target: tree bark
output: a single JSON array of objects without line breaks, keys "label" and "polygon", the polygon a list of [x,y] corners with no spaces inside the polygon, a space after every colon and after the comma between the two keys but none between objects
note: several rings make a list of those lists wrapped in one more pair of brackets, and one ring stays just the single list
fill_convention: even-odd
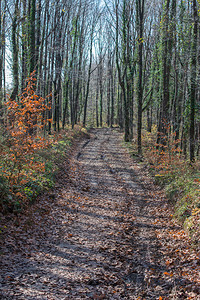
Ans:
[{"label": "tree bark", "polygon": [[138,85],[137,89],[138,105],[138,119],[137,134],[138,154],[141,155],[142,153],[142,112],[143,92],[143,41],[144,18],[144,0],[136,0],[137,19],[138,37],[138,69],[139,67],[138,74]]},{"label": "tree bark", "polygon": [[13,76],[13,90],[10,97],[12,99],[10,100],[15,100],[18,94],[19,84],[19,79],[18,60],[18,51],[19,53],[18,42],[17,32],[18,24],[17,26],[18,16],[18,8],[19,0],[16,0],[15,4],[15,8],[13,20],[12,25],[12,48],[13,62],[12,66]]},{"label": "tree bark", "polygon": [[193,36],[191,56],[191,76],[190,97],[190,161],[194,163],[195,157],[195,114],[196,94],[196,86],[197,66],[197,43],[198,23],[198,17],[197,4],[196,0],[193,0],[193,22],[194,20],[193,27]]}]

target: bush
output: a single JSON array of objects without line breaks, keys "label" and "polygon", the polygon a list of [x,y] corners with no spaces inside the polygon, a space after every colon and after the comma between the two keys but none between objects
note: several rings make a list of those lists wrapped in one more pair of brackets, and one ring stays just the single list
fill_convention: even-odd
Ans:
[{"label": "bush", "polygon": [[1,135],[0,148],[1,153],[0,166],[0,177],[5,179],[1,183],[1,204],[3,211],[7,207],[9,211],[12,210],[14,211],[19,209],[38,191],[33,192],[33,189],[28,188],[27,185],[31,177],[34,181],[39,174],[45,174],[45,162],[36,155],[38,150],[45,149],[50,146],[49,140],[45,138],[41,135],[46,122],[52,121],[44,119],[44,112],[51,108],[46,104],[47,100],[37,96],[35,93],[35,72],[33,72],[27,80],[27,85],[23,93],[19,97],[19,101],[8,100],[6,104],[7,110],[7,115],[6,134]]},{"label": "bush", "polygon": [[62,161],[66,158],[66,155],[74,137],[87,134],[81,127],[76,125],[73,130],[63,131],[56,135],[51,135],[44,137],[45,126],[47,122],[51,122],[51,119],[45,119],[46,113],[50,108],[48,104],[48,97],[45,99],[37,96],[35,92],[35,72],[33,72],[27,80],[27,85],[23,92],[19,97],[19,101],[8,100],[6,104],[7,112],[7,123],[0,134],[0,211],[18,212],[29,204],[33,202],[36,197],[43,191],[52,187],[54,183],[55,173],[58,171]]}]

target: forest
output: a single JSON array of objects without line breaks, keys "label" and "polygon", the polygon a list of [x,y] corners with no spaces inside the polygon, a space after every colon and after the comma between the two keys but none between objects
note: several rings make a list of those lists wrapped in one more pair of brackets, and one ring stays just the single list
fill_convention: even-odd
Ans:
[{"label": "forest", "polygon": [[[131,1],[86,1],[82,0],[72,1],[13,0],[8,1],[0,0],[0,19],[0,98],[1,140],[2,161],[1,173],[6,181],[19,182],[19,176],[24,183],[23,165],[27,165],[33,152],[48,146],[53,141],[46,138],[57,135],[63,130],[77,125],[87,129],[94,127],[119,127],[124,133],[125,142],[132,143],[133,151],[142,158],[148,148],[152,150],[147,156],[151,157],[150,164],[160,161],[162,171],[169,172],[163,164],[170,165],[172,160],[181,162],[175,168],[179,169],[183,161],[195,168],[197,181],[199,177],[198,173],[200,129],[199,111],[200,107],[200,63],[199,1],[180,1],[176,0],[156,1],[139,0]],[[27,153],[28,157],[23,157],[22,153]]]},{"label": "forest", "polygon": [[[79,218],[69,214],[68,210],[75,210],[96,207],[96,201],[100,203],[96,212],[112,207],[112,215],[118,206],[117,185],[122,191],[119,214],[123,213],[123,230],[130,228],[135,219],[150,228],[141,212],[161,228],[159,232],[149,229],[134,232],[140,241],[134,247],[144,252],[140,258],[148,266],[139,271],[137,262],[131,262],[137,274],[119,284],[114,292],[91,290],[92,296],[83,291],[70,294],[71,299],[87,294],[86,299],[134,299],[129,295],[137,295],[138,299],[197,299],[200,290],[196,287],[199,282],[197,269],[199,261],[195,251],[199,251],[200,225],[200,24],[200,0],[8,0],[0,0],[0,222],[0,244],[4,241],[14,252],[18,251],[7,238],[7,232],[23,236],[27,225],[27,213],[35,209],[30,218],[39,218],[42,227],[42,217],[36,214],[43,209],[53,218],[52,206],[59,224],[64,223],[60,207],[65,206],[58,196],[64,193],[68,206],[67,212],[69,220]],[[168,240],[166,232],[176,241],[167,246],[174,254],[178,248],[184,249],[176,260],[166,252],[166,266],[161,268],[164,272],[158,273],[148,292],[141,274],[155,271],[146,257],[154,257],[154,243],[149,240],[149,250],[140,242],[142,237],[148,239],[148,235],[155,235],[157,239]],[[159,208],[153,208],[150,200],[145,205],[141,199],[155,196]],[[65,299],[61,291],[61,286],[50,299]],[[98,279],[88,279],[87,286],[101,286]],[[30,292],[29,296],[42,295],[40,299],[46,294]],[[167,277],[168,288],[162,280],[163,276]],[[107,190],[112,190],[113,202],[109,203],[111,195]],[[36,233],[38,229],[34,228],[34,238],[40,240]],[[6,294],[0,284],[0,296]],[[8,287],[11,296],[21,295],[15,290],[14,295]],[[161,187],[164,193],[160,196],[157,186]],[[46,192],[48,201],[40,200]],[[181,259],[186,270],[182,273],[181,269]],[[73,238],[74,234],[66,233],[68,239]],[[131,185],[134,191],[133,201],[129,199],[132,194]],[[129,286],[129,279],[138,287]],[[164,199],[173,207],[171,212]],[[161,292],[155,292],[155,286],[159,286]],[[127,276],[122,269],[121,279]],[[195,262],[191,268],[192,263],[187,266],[187,261]],[[111,225],[105,223],[103,230]],[[72,200],[68,195],[73,190]],[[137,173],[129,178],[130,172]],[[72,231],[79,232],[73,225]],[[87,232],[87,242],[91,238]],[[140,188],[138,182],[145,185]],[[185,291],[180,289],[185,284]],[[124,283],[127,289],[121,288]],[[167,243],[163,242],[164,250]],[[160,263],[155,259],[155,265]],[[81,188],[84,196],[79,192]],[[176,293],[173,286],[177,287]]]},{"label": "forest", "polygon": [[5,109],[4,105],[8,92],[11,100],[16,101],[25,87],[25,79],[35,70],[37,79],[36,94],[44,98],[51,93],[50,101],[51,109],[46,112],[44,118],[54,120],[44,129],[49,132],[57,131],[69,124],[74,128],[74,124],[97,127],[118,125],[124,129],[125,141],[132,141],[134,133],[137,137],[138,153],[142,154],[142,127],[151,132],[153,124],[157,126],[159,144],[162,134],[166,134],[168,125],[176,135],[176,140],[180,141],[178,145],[185,156],[190,156],[190,160],[194,161],[199,154],[199,69],[199,1],[180,1],[176,0],[156,1],[60,1],[25,0],[7,1],[1,0],[0,5],[1,18],[0,25],[1,53],[0,68],[1,114],[2,122],[5,118]]}]

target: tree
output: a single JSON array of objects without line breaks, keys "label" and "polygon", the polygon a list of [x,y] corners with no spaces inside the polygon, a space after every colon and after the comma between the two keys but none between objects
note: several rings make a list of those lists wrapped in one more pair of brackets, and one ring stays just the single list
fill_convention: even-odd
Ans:
[{"label": "tree", "polygon": [[19,72],[18,61],[19,45],[17,31],[18,25],[19,7],[18,9],[19,1],[20,0],[16,0],[15,3],[15,7],[13,19],[12,24],[12,53],[13,59],[12,64],[13,82],[14,80],[13,86],[13,90],[10,98],[13,100],[15,100],[18,94],[19,84]]},{"label": "tree", "polygon": [[137,89],[138,105],[138,119],[137,136],[138,150],[138,154],[141,155],[142,153],[142,142],[141,138],[142,128],[142,112],[143,92],[143,45],[144,39],[143,35],[144,25],[144,0],[136,0],[136,10],[137,22],[138,42],[138,85]]},{"label": "tree", "polygon": [[29,9],[28,7],[29,15],[29,53],[29,73],[31,73],[35,70],[36,66],[36,45],[35,34],[36,28],[35,24],[36,16],[36,0],[29,0]]},{"label": "tree", "polygon": [[[167,0],[162,1],[126,0],[99,1],[71,0],[67,1],[61,0],[12,0],[8,2],[0,0],[0,8],[2,16],[0,23],[0,90],[5,96],[5,56],[7,60],[9,55],[5,53],[5,41],[9,40],[12,57],[10,61],[13,76],[11,97],[14,101],[25,86],[25,79],[32,70],[36,70],[37,80],[36,92],[43,97],[53,92],[49,100],[52,104],[50,109],[44,112],[44,119],[53,119],[53,127],[50,121],[43,129],[51,133],[52,129],[58,131],[61,123],[63,128],[67,124],[73,126],[80,122],[85,126],[96,123],[97,127],[107,123],[108,126],[119,125],[124,132],[124,141],[131,141],[135,135],[133,129],[137,127],[137,138],[138,154],[142,155],[142,130],[146,129],[151,132],[152,125],[158,125],[157,140],[159,146],[164,150],[168,132],[167,127],[176,132],[176,144],[178,149],[179,141],[185,155],[190,154],[191,162],[199,151],[200,147],[196,147],[197,141],[200,137],[199,122],[197,111],[199,103],[199,52],[198,48],[199,38],[198,15],[199,1]],[[7,10],[6,21],[3,10]]]},{"label": "tree", "polygon": [[198,23],[198,19],[197,4],[196,0],[193,0],[193,36],[191,54],[191,76],[190,97],[190,161],[194,163],[195,157],[195,113],[196,97],[197,93],[196,88],[197,65],[197,43]]}]

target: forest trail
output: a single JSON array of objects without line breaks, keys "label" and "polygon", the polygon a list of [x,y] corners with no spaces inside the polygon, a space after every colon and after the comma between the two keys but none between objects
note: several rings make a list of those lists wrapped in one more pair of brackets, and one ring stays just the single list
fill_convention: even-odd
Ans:
[{"label": "forest trail", "polygon": [[[42,299],[134,299],[190,299],[177,291],[180,291],[179,286],[186,284],[183,279],[162,275],[168,271],[156,231],[168,226],[167,217],[157,208],[166,206],[166,199],[152,196],[151,183],[146,177],[141,178],[138,169],[138,165],[131,159],[127,149],[122,146],[122,135],[119,131],[110,129],[98,129],[92,130],[90,139],[82,141],[75,150],[72,156],[65,186],[55,188],[54,194],[50,195],[54,204],[48,216],[48,224],[46,219],[37,229],[44,232],[40,238],[29,235],[24,241],[27,250],[23,252],[18,251],[13,241],[9,243],[11,255],[3,257],[0,274],[0,299]],[[50,209],[43,204],[44,215]],[[162,224],[155,222],[158,218],[163,220]]]}]

